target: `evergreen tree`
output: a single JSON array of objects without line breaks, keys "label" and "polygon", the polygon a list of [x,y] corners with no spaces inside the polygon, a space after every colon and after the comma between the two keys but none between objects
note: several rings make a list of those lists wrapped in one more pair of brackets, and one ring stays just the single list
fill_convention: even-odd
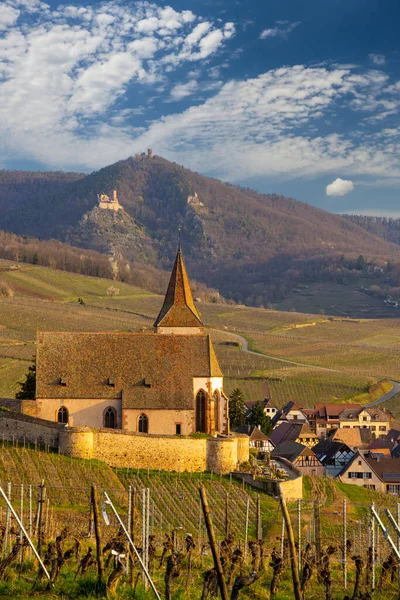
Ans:
[{"label": "evergreen tree", "polygon": [[28,372],[26,375],[25,381],[17,382],[21,389],[16,392],[16,399],[35,399],[36,387],[36,360],[34,360],[31,366],[29,366]]},{"label": "evergreen tree", "polygon": [[246,411],[246,407],[243,396],[243,392],[239,388],[235,388],[230,395],[229,400],[229,412],[230,424],[232,428],[236,428],[245,423]]},{"label": "evergreen tree", "polygon": [[262,404],[258,401],[253,407],[248,419],[250,425],[259,426],[265,435],[269,435],[272,430],[272,425],[270,417],[265,414]]}]

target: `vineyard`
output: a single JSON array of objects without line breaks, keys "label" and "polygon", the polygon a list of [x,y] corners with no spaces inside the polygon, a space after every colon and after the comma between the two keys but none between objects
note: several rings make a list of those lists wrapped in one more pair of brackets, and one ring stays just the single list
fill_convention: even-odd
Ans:
[{"label": "vineyard", "polygon": [[[0,500],[0,596],[9,599],[30,596],[44,600],[56,597],[73,598],[126,598],[149,599],[154,597],[150,587],[145,588],[139,562],[125,559],[129,549],[112,510],[107,508],[108,525],[102,515],[103,490],[107,491],[126,527],[130,524],[133,538],[140,552],[147,541],[150,574],[161,598],[184,599],[212,598],[217,590],[212,558],[198,488],[205,486],[217,543],[230,599],[293,599],[293,589],[287,533],[278,501],[229,477],[214,474],[172,473],[125,469],[114,471],[98,461],[73,460],[48,452],[5,446],[0,449],[0,469],[1,483],[35,545],[39,543],[38,530],[40,521],[41,556],[52,580],[50,588],[29,547],[20,544],[18,524],[8,511],[4,500]],[[383,510],[388,508],[397,519],[397,498],[329,480],[305,477],[303,501],[288,505],[295,542],[300,552],[300,576],[305,600],[341,600],[345,597],[383,599],[398,598],[397,562],[393,559],[388,542],[371,517],[372,504],[395,540],[396,535]],[[98,497],[100,542],[104,567],[104,584],[100,587],[97,580],[96,545],[90,501],[90,482],[95,483]],[[149,489],[148,512],[146,516],[145,489]],[[167,579],[172,593],[165,596]],[[352,595],[356,584],[360,587],[357,596]],[[260,523],[257,516],[257,501],[260,505]],[[37,509],[42,501],[41,522]],[[370,548],[375,548],[372,562]],[[39,486],[44,478],[44,488]]]},{"label": "vineyard", "polygon": [[[293,399],[305,408],[318,402],[339,402],[354,398],[361,403],[373,400],[367,393],[369,385],[385,378],[399,379],[399,360],[400,320],[392,319],[373,320],[335,319],[320,316],[251,308],[236,305],[201,303],[198,307],[212,337],[225,377],[225,386],[228,393],[238,386],[244,391],[246,400],[260,400],[269,395],[278,406],[282,405]],[[0,299],[0,397],[13,397],[18,388],[17,383],[26,373],[28,364],[35,352],[36,330],[93,331],[132,331],[150,329],[162,302],[162,297],[118,281],[119,294],[112,298],[106,293],[111,281],[48,269],[40,266],[23,265],[16,269],[10,269],[11,263],[0,260],[0,278],[15,286],[15,295],[11,298]],[[269,356],[249,354],[224,344],[235,340],[234,333],[240,334],[248,339],[252,348]],[[278,359],[289,360],[303,365],[285,363]],[[85,304],[77,303],[80,297]]]}]

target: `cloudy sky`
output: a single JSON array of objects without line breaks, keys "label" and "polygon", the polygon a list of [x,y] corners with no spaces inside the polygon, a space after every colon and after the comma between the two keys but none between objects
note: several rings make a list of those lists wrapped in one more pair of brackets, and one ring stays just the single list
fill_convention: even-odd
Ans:
[{"label": "cloudy sky", "polygon": [[0,0],[0,169],[69,170],[89,172],[150,147],[158,154],[205,174],[267,192],[282,193],[335,212],[347,211],[400,216],[400,60],[398,26],[400,19],[399,0],[248,0],[94,1],[79,0],[70,4],[32,0]]}]

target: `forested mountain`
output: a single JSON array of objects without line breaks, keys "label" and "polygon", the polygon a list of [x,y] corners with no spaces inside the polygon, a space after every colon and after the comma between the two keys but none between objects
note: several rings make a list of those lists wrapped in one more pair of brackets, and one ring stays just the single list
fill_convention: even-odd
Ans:
[{"label": "forested mountain", "polygon": [[343,217],[363,228],[368,232],[373,234],[387,241],[400,245],[400,219],[398,218],[381,217],[358,215],[352,215],[344,214]]},{"label": "forested mountain", "polygon": [[[400,261],[400,248],[371,233],[367,234],[358,224],[295,200],[272,194],[264,195],[203,176],[157,156],[152,158],[143,155],[123,160],[91,174],[0,172],[0,229],[41,238],[55,238],[77,245],[120,255],[129,260],[139,260],[158,268],[169,269],[176,250],[179,228],[191,276],[237,301],[266,306],[288,296],[298,284],[323,281],[352,284],[363,270],[366,277],[374,267],[384,274],[390,259],[392,285],[398,285],[397,265]],[[97,193],[111,194],[115,188],[124,212],[118,216],[100,215],[97,206]]]}]

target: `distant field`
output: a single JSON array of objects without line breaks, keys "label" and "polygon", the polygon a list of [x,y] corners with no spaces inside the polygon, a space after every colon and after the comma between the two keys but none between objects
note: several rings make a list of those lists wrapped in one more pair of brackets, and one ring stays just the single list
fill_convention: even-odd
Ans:
[{"label": "distant field", "polygon": [[278,309],[284,311],[311,312],[329,314],[336,316],[352,316],[374,318],[400,318],[400,313],[399,309],[385,305],[382,298],[374,297],[359,290],[359,287],[375,285],[382,286],[382,279],[370,279],[366,280],[361,277],[354,286],[326,282],[311,284],[307,286],[301,286],[293,291],[289,296],[274,306]]},{"label": "distant field", "polygon": [[[342,401],[356,396],[362,401],[368,401],[368,396],[361,396],[371,384],[385,377],[400,379],[400,319],[380,320],[329,319],[325,316],[250,308],[239,305],[198,303],[198,308],[216,344],[216,350],[226,378],[225,383],[228,393],[235,387],[243,389],[246,399],[261,399],[268,395],[279,405],[291,399],[305,406],[313,405],[317,401]],[[35,353],[36,330],[91,331],[121,331],[150,330],[162,303],[163,297],[123,283],[75,274],[27,264],[15,266],[13,262],[0,260],[0,281],[6,281],[14,287],[15,297],[0,300],[0,397],[13,396],[18,387],[16,383],[27,371],[28,362]],[[225,346],[220,342],[236,340],[229,332],[240,334],[248,339],[251,347],[270,356],[245,354],[238,349]],[[106,292],[112,284],[120,291],[112,298]],[[277,357],[310,366],[280,363]],[[78,298],[83,298],[84,305],[78,304]]]}]

